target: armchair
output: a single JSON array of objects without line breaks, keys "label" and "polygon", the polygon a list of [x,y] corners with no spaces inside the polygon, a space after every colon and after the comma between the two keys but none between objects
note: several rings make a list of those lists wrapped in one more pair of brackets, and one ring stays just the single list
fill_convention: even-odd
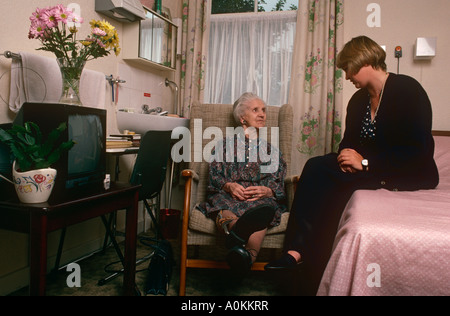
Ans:
[{"label": "armchair", "polygon": [[[184,297],[186,288],[186,268],[214,268],[224,269],[228,268],[226,262],[188,258],[188,246],[200,246],[223,245],[224,236],[217,232],[215,221],[207,217],[195,206],[206,199],[206,190],[209,178],[209,165],[207,161],[197,162],[189,162],[188,168],[181,173],[186,181],[185,186],[181,243],[180,284],[179,294]],[[192,106],[190,127],[191,133],[202,133],[207,127],[221,127],[224,137],[226,134],[226,127],[236,127],[232,112],[234,106],[221,104],[197,104]],[[291,105],[284,105],[280,107],[267,106],[267,127],[279,127],[279,147],[288,166],[288,175],[290,174],[291,150],[293,123],[293,111]],[[284,213],[280,225],[269,230],[261,248],[278,249],[283,247],[284,237],[290,213]],[[288,208],[292,204],[295,188],[295,177],[289,177],[285,180]],[[256,261],[252,268],[254,270],[263,270],[266,263]],[[202,138],[202,149],[212,140]],[[194,119],[201,119],[201,130],[195,123]],[[191,137],[192,149],[196,149],[193,142],[200,137]]]}]

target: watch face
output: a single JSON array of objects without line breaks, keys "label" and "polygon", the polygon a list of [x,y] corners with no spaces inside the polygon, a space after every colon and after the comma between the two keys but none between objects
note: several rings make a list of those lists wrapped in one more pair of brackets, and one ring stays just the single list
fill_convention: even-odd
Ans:
[{"label": "watch face", "polygon": [[368,161],[369,160],[365,159],[363,160],[362,161],[362,165],[366,167],[368,166]]}]

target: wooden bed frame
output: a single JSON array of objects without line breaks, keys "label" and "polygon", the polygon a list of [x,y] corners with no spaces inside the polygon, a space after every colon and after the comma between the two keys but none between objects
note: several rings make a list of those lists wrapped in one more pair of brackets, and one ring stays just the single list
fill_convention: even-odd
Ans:
[{"label": "wooden bed frame", "polygon": [[450,131],[434,131],[432,132],[433,136],[449,136],[450,138]]}]

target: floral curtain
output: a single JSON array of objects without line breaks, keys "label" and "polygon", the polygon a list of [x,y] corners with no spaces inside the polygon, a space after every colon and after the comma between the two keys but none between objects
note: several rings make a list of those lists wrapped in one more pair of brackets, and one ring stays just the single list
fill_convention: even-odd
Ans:
[{"label": "floral curtain", "polygon": [[210,0],[183,0],[182,31],[182,49],[181,72],[181,88],[180,86],[182,116],[190,117],[190,108],[193,102],[203,102],[204,86],[204,78],[206,63],[206,56],[208,47],[209,33],[209,23],[211,8]]},{"label": "floral curtain", "polygon": [[343,72],[336,68],[337,49],[343,45],[343,22],[344,0],[301,0],[299,5],[296,36],[289,102],[294,107],[294,127],[292,161],[292,173],[300,174],[306,161],[312,157],[326,154],[337,150],[342,136],[342,120],[343,100],[342,96],[343,82]]}]

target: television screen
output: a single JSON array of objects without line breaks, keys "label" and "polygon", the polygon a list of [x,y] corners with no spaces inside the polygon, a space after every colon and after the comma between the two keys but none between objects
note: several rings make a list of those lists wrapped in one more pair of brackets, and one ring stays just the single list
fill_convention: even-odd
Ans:
[{"label": "television screen", "polygon": [[89,178],[93,170],[99,170],[102,168],[103,160],[102,162],[104,147],[103,140],[105,136],[103,132],[103,126],[99,116],[87,114],[83,115],[75,114],[68,117],[68,138],[73,140],[76,144],[68,154],[68,180],[66,184],[66,188],[71,188],[81,184],[83,182],[89,181]]}]

